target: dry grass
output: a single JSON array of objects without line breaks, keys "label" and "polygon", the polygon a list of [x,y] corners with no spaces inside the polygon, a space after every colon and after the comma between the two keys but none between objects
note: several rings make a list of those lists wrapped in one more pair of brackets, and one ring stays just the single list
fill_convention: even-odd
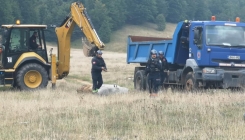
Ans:
[{"label": "dry grass", "polygon": [[7,92],[0,94],[1,104],[0,113],[1,124],[0,139],[107,139],[115,139],[119,140],[126,139],[134,139],[138,140],[153,139],[159,140],[160,139],[245,139],[245,131],[243,117],[245,107],[244,94],[232,93],[228,91],[202,94],[178,93],[172,93],[171,90],[160,92],[159,98],[155,99],[148,98],[148,94],[144,92],[137,92],[131,91],[130,93],[122,95],[118,94],[105,97],[100,97],[89,94],[77,94],[74,89],[74,84],[68,83],[68,85],[59,83],[57,90],[53,91],[49,90],[37,91],[32,93],[24,92]]},{"label": "dry grass", "polygon": [[147,92],[139,92],[133,90],[133,84],[132,80],[128,80],[128,76],[132,78],[135,64],[126,64],[126,54],[113,52],[104,51],[103,55],[108,67],[108,73],[103,72],[104,82],[127,87],[131,90],[128,94],[118,94],[107,96],[97,96],[89,93],[79,94],[75,90],[80,87],[82,83],[90,83],[91,58],[85,58],[81,49],[72,49],[71,54],[71,68],[70,75],[65,79],[58,81],[56,90],[51,90],[49,85],[47,89],[33,92],[21,92],[8,90],[0,93],[0,139],[12,140],[19,139],[64,139],[117,140],[122,140],[129,139],[138,140],[185,139],[245,139],[245,130],[243,116],[245,112],[245,95],[242,93],[232,93],[228,90],[212,90],[196,93],[173,92],[169,89],[166,91],[160,91],[158,99],[150,99]]}]

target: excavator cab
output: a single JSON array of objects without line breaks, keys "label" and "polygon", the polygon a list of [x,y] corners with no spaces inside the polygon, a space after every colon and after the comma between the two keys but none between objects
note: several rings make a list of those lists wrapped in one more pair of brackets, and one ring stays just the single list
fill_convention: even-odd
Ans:
[{"label": "excavator cab", "polygon": [[[10,26],[6,25],[2,25],[2,29],[1,29],[3,34],[1,36],[1,45],[2,51],[1,56],[2,54],[1,64],[2,68],[6,69],[10,69],[14,67],[22,54],[32,52],[36,53],[36,55],[42,58],[47,62],[48,62],[48,58],[46,48],[46,46],[44,34],[44,30],[46,29],[46,25],[28,25],[30,26],[22,25],[16,25]],[[36,38],[36,43],[41,47],[35,50],[31,49],[31,42],[29,41],[34,41],[30,39],[32,36],[34,32],[36,32],[38,36]]]},{"label": "excavator cab", "polygon": [[[47,25],[22,24],[10,24],[6,25],[2,25],[0,30],[0,86],[15,87],[22,89],[28,89],[26,90],[33,89],[42,88],[47,86],[49,80],[51,79],[49,75],[50,74],[51,66],[49,62],[48,63],[48,58],[45,40],[44,32],[47,28]],[[35,44],[34,43],[39,45],[40,47],[35,50],[31,48],[31,44]],[[36,37],[32,37],[35,31]]]}]

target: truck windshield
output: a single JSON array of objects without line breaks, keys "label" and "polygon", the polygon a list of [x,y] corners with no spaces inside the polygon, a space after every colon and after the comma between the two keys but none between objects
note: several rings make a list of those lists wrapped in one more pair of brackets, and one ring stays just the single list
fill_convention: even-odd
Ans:
[{"label": "truck windshield", "polygon": [[230,26],[212,25],[207,25],[206,28],[206,43],[207,45],[216,46],[223,46],[240,47],[245,47],[245,27],[234,26]]}]

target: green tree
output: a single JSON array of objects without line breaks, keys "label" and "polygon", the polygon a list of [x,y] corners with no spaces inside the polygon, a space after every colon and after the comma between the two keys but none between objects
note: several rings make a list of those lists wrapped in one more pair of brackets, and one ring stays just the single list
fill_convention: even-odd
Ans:
[{"label": "green tree", "polygon": [[[94,9],[91,9],[90,13],[90,17],[92,22],[94,25],[95,30],[99,31],[98,32],[98,36],[99,34],[100,38],[104,38],[106,40],[101,40],[106,42],[108,37],[110,37],[111,33],[111,19],[108,15],[108,11],[105,5],[101,1],[97,0],[96,0],[94,4]],[[105,26],[105,24],[107,26],[106,28],[110,28],[108,29],[102,29],[106,27]],[[106,33],[108,34],[104,34],[104,31],[108,32]],[[103,26],[101,25],[104,24]]]},{"label": "green tree", "polygon": [[166,25],[165,18],[163,14],[159,14],[156,18],[156,23],[158,27],[159,32],[160,31],[163,31],[166,27]]},{"label": "green tree", "polygon": [[111,22],[112,27],[111,28],[112,30],[116,30],[120,28],[125,24],[127,13],[128,13],[127,10],[124,10],[127,8],[126,4],[124,0],[112,0],[114,1],[108,0],[103,0],[104,4],[105,2],[106,7],[108,10],[108,16],[112,19]]},{"label": "green tree", "polygon": [[169,6],[169,12],[166,18],[168,22],[170,22],[175,23],[185,19],[186,15],[186,10],[185,12],[187,4],[185,0],[168,0]]},{"label": "green tree", "polygon": [[237,16],[241,18],[241,22],[245,22],[245,13],[244,15],[245,11],[245,1],[243,0],[239,0],[238,4],[239,6],[239,8],[237,8]]},{"label": "green tree", "polygon": [[186,8],[186,15],[185,19],[190,20],[195,20],[195,19],[196,15],[195,17],[197,11],[202,7],[199,7],[197,6],[197,2],[200,2],[196,0],[186,0],[186,5],[187,3]]},{"label": "green tree", "polygon": [[44,24],[49,22],[51,17],[50,18],[51,14],[49,13],[49,9],[47,5],[41,5],[38,12],[39,18],[40,19],[39,24]]},{"label": "green tree", "polygon": [[156,0],[132,0],[130,1],[126,1],[127,3],[127,11],[129,11],[129,13],[127,15],[127,23],[134,24],[141,24],[147,21],[154,22],[154,18],[157,14]]},{"label": "green tree", "polygon": [[13,10],[10,2],[5,0],[0,0],[0,6],[1,4],[0,12],[0,16],[1,18],[0,23],[3,24],[15,23],[14,21],[13,12],[12,12]]},{"label": "green tree", "polygon": [[156,0],[157,13],[159,14],[163,14],[163,15],[167,16],[168,12],[169,8],[168,10],[169,7],[168,2],[165,0]]},{"label": "green tree", "polygon": [[22,18],[20,11],[20,6],[19,8],[18,2],[17,2],[14,0],[9,0],[9,1],[11,4],[11,10],[12,8],[11,12],[12,10],[12,15],[14,19],[15,22],[17,19],[21,20]]},{"label": "green tree", "polygon": [[208,9],[212,12],[210,13],[218,18],[216,19],[220,19],[219,16],[219,15],[222,11],[223,7],[222,9],[223,5],[223,0],[209,0],[207,1],[208,3]]},{"label": "green tree", "polygon": [[111,42],[110,41],[110,37],[111,33],[110,24],[108,21],[109,20],[104,20],[99,30],[100,35],[100,39],[105,43]]},{"label": "green tree", "polygon": [[[228,21],[228,20],[231,21],[235,21],[235,19],[238,14],[237,7],[239,7],[239,3],[238,5],[239,1],[237,0],[230,1],[228,0],[224,0],[223,3],[223,5],[222,12],[218,15],[220,19]],[[241,10],[240,7],[239,10]]]},{"label": "green tree", "polygon": [[206,2],[202,0],[198,1],[197,2],[197,6],[198,8],[195,13],[195,20],[207,20],[211,19],[207,17],[212,17],[210,15],[211,13],[209,9],[208,10],[208,6]]},{"label": "green tree", "polygon": [[32,24],[34,23],[38,23],[39,20],[38,15],[38,7],[37,9],[38,1],[36,0],[20,0],[22,1],[18,1],[19,6],[20,8],[20,12],[22,16],[22,23]]}]

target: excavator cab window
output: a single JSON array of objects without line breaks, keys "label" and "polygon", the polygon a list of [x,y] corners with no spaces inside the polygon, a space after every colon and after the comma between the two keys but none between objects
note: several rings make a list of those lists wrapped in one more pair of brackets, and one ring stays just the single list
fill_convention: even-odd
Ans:
[{"label": "excavator cab window", "polygon": [[42,43],[43,45],[42,39],[42,35],[40,31],[41,30],[30,30],[29,43],[29,48],[31,48],[30,44],[31,46],[30,42],[34,40],[30,40],[33,35],[34,37],[34,32],[36,35],[36,43],[40,46],[42,47],[37,49],[39,49],[39,50],[43,48],[43,47]]},{"label": "excavator cab window", "polygon": [[[44,30],[42,29],[31,29],[29,30],[28,39],[29,47],[29,51],[33,51],[37,53],[41,56],[46,60],[47,58],[46,46],[44,34]],[[36,44],[41,47],[34,50],[32,50],[30,44],[31,46],[30,41],[34,41],[30,39],[32,38],[31,37],[35,34],[33,33],[36,33]]]},{"label": "excavator cab window", "polygon": [[26,28],[13,28],[11,32],[10,40],[9,42],[9,46],[8,50],[9,54],[18,53],[20,53],[28,51],[28,47],[26,43],[27,40],[29,40],[25,37],[27,37],[28,29]]},{"label": "excavator cab window", "polygon": [[[35,52],[45,60],[48,60],[47,55],[45,43],[44,36],[43,29],[39,28],[21,27],[19,28],[12,28],[11,30],[6,48],[6,57],[12,57],[13,59],[13,61],[18,58],[21,54],[29,52]],[[35,31],[37,34],[36,38],[34,38],[36,42],[33,43],[35,43],[40,46],[42,46],[39,48],[34,50],[30,48],[30,41],[33,41],[33,39],[30,39],[32,36]]]}]

